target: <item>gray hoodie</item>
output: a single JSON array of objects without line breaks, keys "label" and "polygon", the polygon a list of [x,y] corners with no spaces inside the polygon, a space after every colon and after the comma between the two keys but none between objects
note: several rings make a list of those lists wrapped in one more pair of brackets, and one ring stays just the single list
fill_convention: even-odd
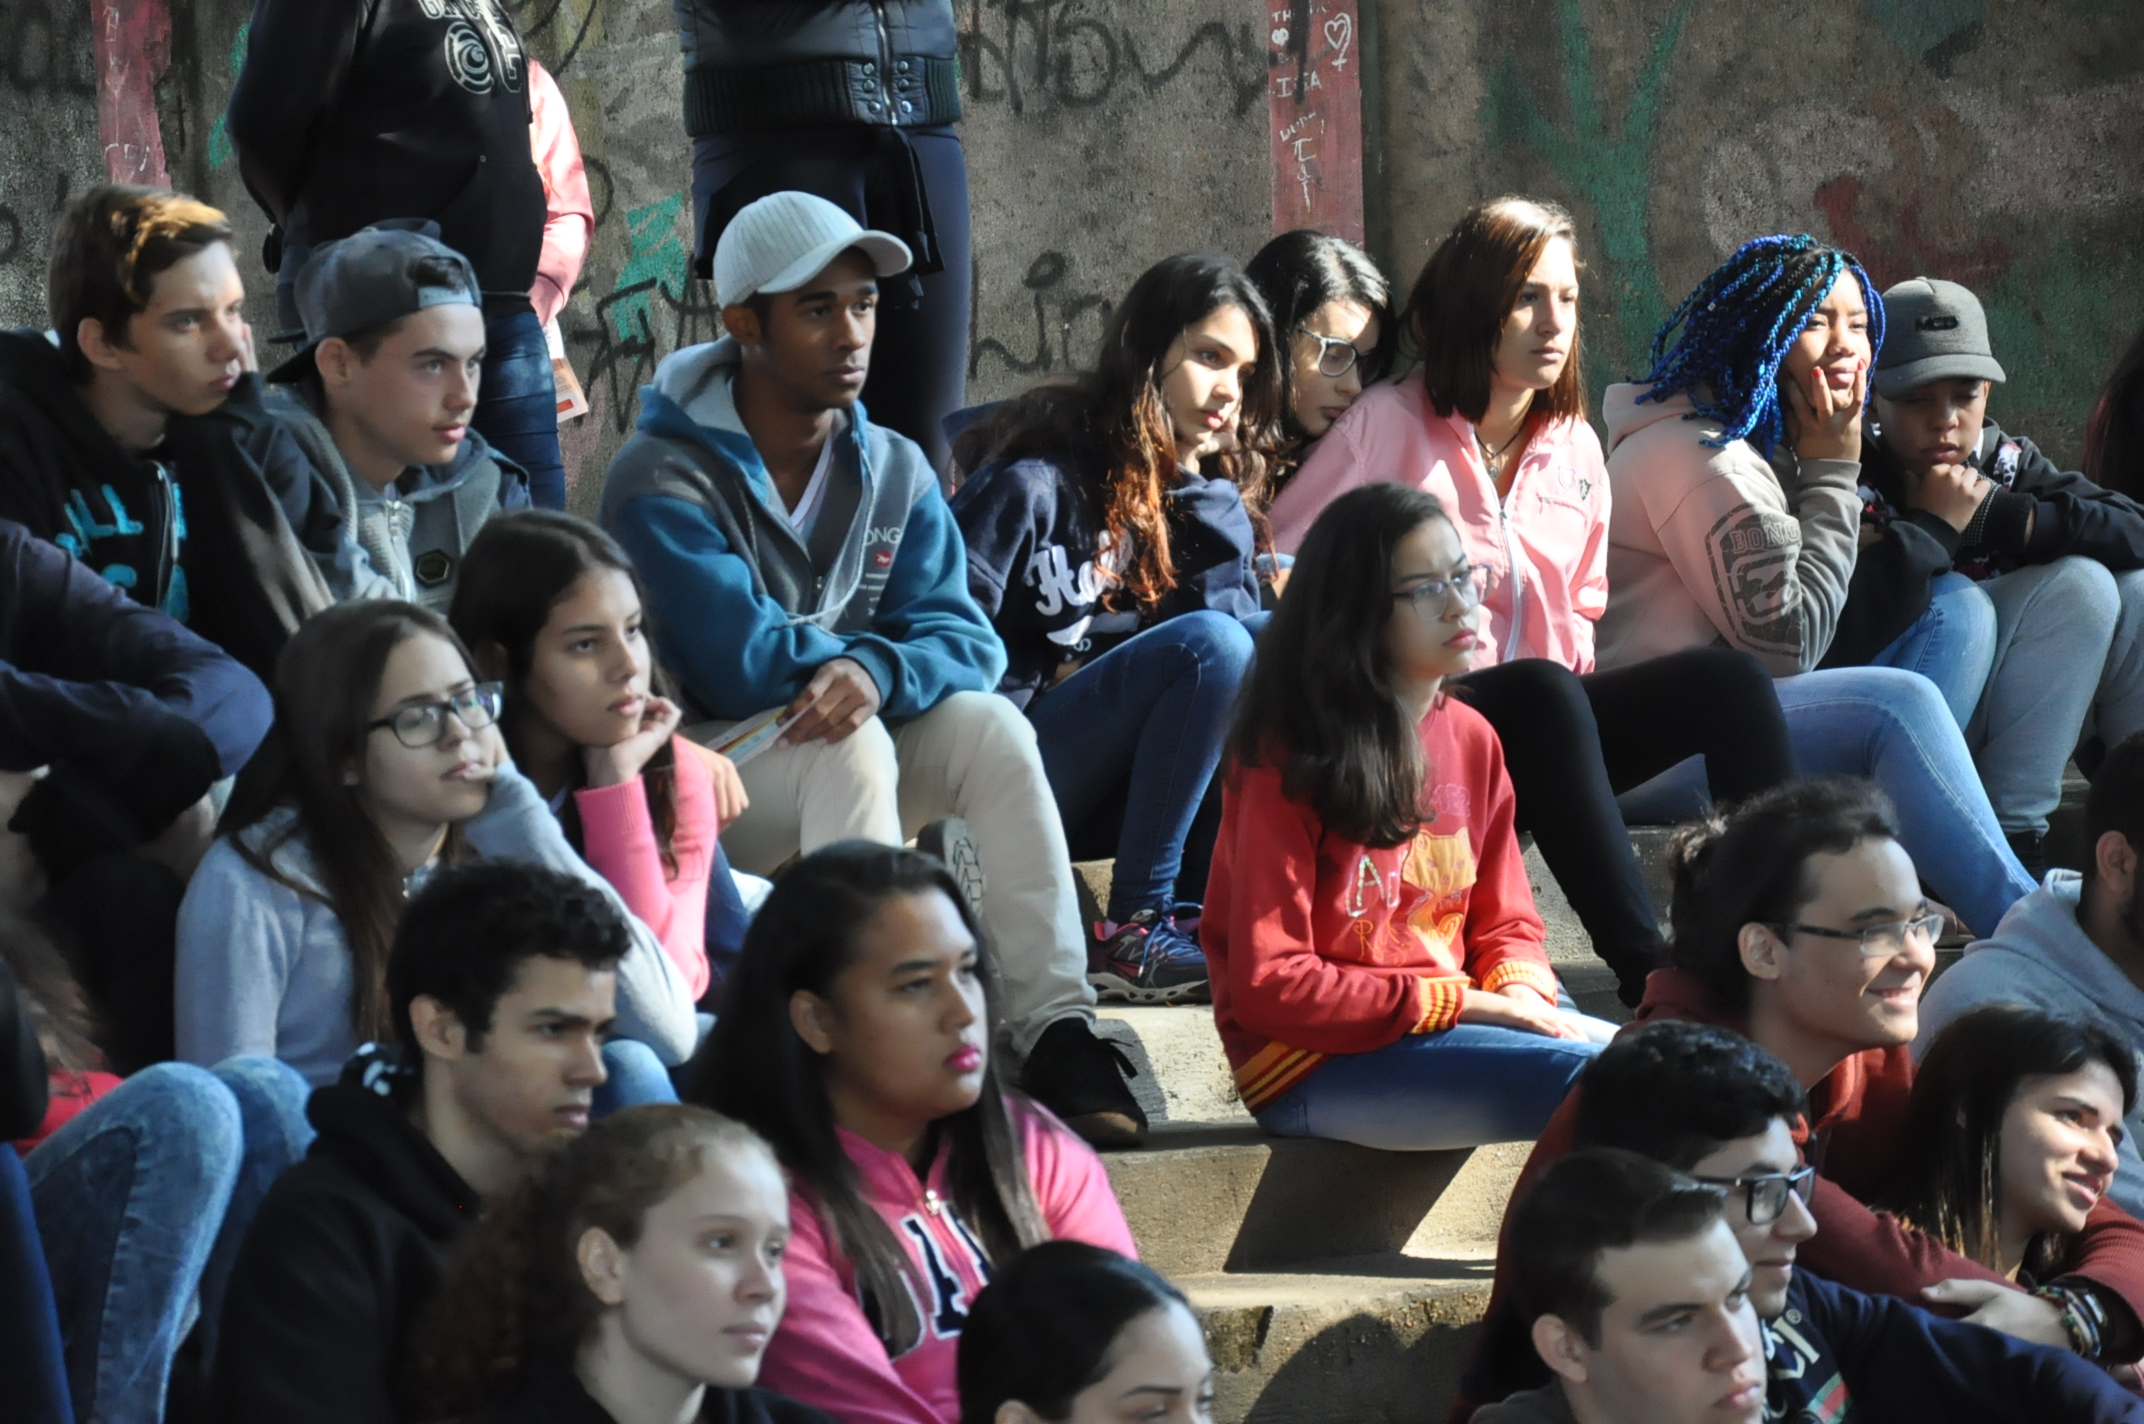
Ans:
[{"label": "gray hoodie", "polygon": [[[223,837],[205,855],[183,898],[177,925],[177,1051],[179,1059],[207,1066],[237,1054],[269,1054],[289,1062],[316,1087],[331,1082],[359,1042],[351,1020],[352,964],[347,940],[334,910],[323,900],[259,872]],[[690,991],[655,934],[628,911],[611,887],[575,852],[533,784],[510,764],[500,767],[486,808],[462,826],[468,844],[479,858],[525,861],[573,875],[600,889],[631,925],[633,947],[618,967],[616,1035],[646,1042],[666,1064],[683,1063],[696,1047],[697,1021]],[[317,886],[310,849],[302,836],[292,836],[275,851],[274,863],[290,881]],[[295,812],[285,812],[244,833],[256,845],[287,828]]]},{"label": "gray hoodie", "polygon": [[1515,1394],[1500,1403],[1485,1406],[1473,1415],[1473,1424],[1575,1424],[1575,1415],[1559,1383],[1552,1380],[1549,1384],[1536,1389]]},{"label": "gray hoodie", "polygon": [[[2086,935],[2077,921],[2083,882],[2078,872],[2052,869],[2042,887],[2015,903],[2000,922],[1993,937],[1970,944],[1961,960],[1932,984],[1920,1006],[1920,1029],[1912,1048],[1917,1060],[1947,1025],[1971,1009],[1995,1003],[2019,1004],[2070,1016],[2097,1019],[2134,1048],[2144,1049],[2144,993]],[[2144,1216],[2144,1160],[2137,1147],[2144,1130],[2144,1105],[2132,1111],[2119,1152],[2120,1162],[2111,1197],[2132,1216]]]}]

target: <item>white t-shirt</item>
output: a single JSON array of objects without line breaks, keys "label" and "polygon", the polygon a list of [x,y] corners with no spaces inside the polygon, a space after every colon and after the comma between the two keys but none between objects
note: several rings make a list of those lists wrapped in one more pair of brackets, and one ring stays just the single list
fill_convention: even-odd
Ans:
[{"label": "white t-shirt", "polygon": [[823,444],[820,456],[810,479],[795,506],[786,511],[793,528],[801,539],[808,541],[825,500],[835,444],[846,425],[830,432]]}]

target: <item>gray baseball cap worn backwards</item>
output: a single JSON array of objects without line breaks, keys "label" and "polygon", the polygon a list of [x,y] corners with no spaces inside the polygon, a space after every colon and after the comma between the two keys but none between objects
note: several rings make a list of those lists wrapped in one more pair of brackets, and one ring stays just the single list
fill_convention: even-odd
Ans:
[{"label": "gray baseball cap worn backwards", "polygon": [[1938,380],[1957,378],[2004,382],[2006,373],[1993,357],[1984,310],[1975,295],[1962,285],[1939,279],[1918,277],[1896,284],[1881,295],[1885,316],[1885,339],[1872,377],[1877,393],[1890,400]]},{"label": "gray baseball cap worn backwards", "polygon": [[[456,304],[482,306],[482,292],[472,265],[463,255],[438,240],[436,224],[426,221],[410,225],[379,224],[316,247],[295,279],[294,297],[303,327],[303,342],[294,356],[273,371],[269,379],[287,381],[311,368],[313,350],[329,337],[346,337],[437,306]],[[434,258],[457,278],[450,284],[422,283],[410,274],[413,263],[422,258]]]}]

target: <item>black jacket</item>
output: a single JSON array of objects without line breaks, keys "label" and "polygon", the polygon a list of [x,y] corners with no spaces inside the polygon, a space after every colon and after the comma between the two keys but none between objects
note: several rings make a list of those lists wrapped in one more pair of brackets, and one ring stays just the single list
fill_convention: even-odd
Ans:
[{"label": "black jacket", "polygon": [[1261,597],[1254,567],[1255,533],[1240,494],[1231,483],[1186,472],[1163,498],[1177,583],[1151,612],[1112,612],[1102,604],[1110,583],[1100,570],[1104,459],[1096,449],[986,464],[965,480],[950,503],[967,545],[969,590],[1006,646],[1008,666],[998,690],[1023,706],[1050,686],[1061,663],[1096,658],[1143,629],[1180,614],[1209,608],[1241,619],[1259,610]]},{"label": "black jacket", "polygon": [[303,619],[333,601],[322,571],[363,556],[344,530],[326,481],[262,407],[259,377],[247,374],[217,411],[202,417],[174,417],[153,459],[130,455],[115,442],[75,391],[58,350],[36,331],[0,332],[0,515],[67,549],[140,602],[164,610],[267,679],[282,645]]},{"label": "black jacket", "polygon": [[[499,1403],[476,1415],[471,1424],[616,1424],[612,1416],[586,1392],[567,1361],[547,1361],[528,1371],[517,1390]],[[831,1417],[808,1405],[760,1389],[732,1390],[708,1389],[698,1418],[699,1424],[835,1424]]]},{"label": "black jacket", "polygon": [[1954,568],[1977,580],[2067,556],[2091,557],[2118,572],[2144,566],[2144,505],[2059,467],[2029,440],[2007,435],[1990,422],[1968,463],[1996,485],[1970,545],[1943,518],[1908,506],[1906,481],[1900,463],[1873,431],[1865,442],[1861,478],[1863,538],[1835,636],[1820,667],[1864,666],[1914,624],[1930,606],[1933,580]]},{"label": "black jacket", "polygon": [[416,217],[437,221],[442,241],[471,260],[486,295],[504,308],[524,309],[540,255],[547,203],[529,139],[530,106],[522,41],[502,0],[255,0],[245,60],[227,111],[227,126],[249,191],[281,228],[279,304],[286,330],[298,326],[289,286],[309,249],[383,219]]},{"label": "black jacket", "polygon": [[0,1151],[6,1143],[36,1134],[47,1113],[49,1090],[46,1061],[30,1009],[19,990],[16,978],[6,961],[0,959]]},{"label": "black jacket", "polygon": [[960,118],[957,20],[949,0],[672,0],[686,69],[685,116],[689,136],[787,129],[830,123],[879,124],[910,128],[951,124]]},{"label": "black jacket", "polygon": [[209,1417],[226,1424],[399,1424],[406,1416],[410,1334],[439,1287],[446,1250],[478,1216],[479,1197],[409,1121],[405,1107],[416,1086],[390,1070],[388,1056],[361,1050],[336,1083],[314,1091],[307,1114],[318,1133],[306,1156],[275,1181],[246,1235],[230,1279],[209,1395]]},{"label": "black jacket", "polygon": [[159,833],[217,780],[241,768],[270,726],[273,705],[261,681],[218,649],[152,609],[136,603],[73,557],[16,524],[0,521],[0,768],[20,771],[48,765],[52,771],[25,797],[9,825],[27,835],[54,881],[89,855],[125,849]]}]

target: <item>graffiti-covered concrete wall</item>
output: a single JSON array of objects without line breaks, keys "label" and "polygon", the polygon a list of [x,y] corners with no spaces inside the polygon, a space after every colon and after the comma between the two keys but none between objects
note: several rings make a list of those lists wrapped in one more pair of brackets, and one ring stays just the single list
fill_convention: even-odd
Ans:
[{"label": "graffiti-covered concrete wall", "polygon": [[[1361,0],[1369,244],[1403,287],[1438,236],[1469,202],[1510,190],[1555,197],[1579,217],[1588,268],[1586,339],[1593,387],[1642,367],[1649,333],[1691,283],[1741,240],[1764,231],[1807,229],[1854,248],[1884,283],[1921,271],[1967,281],[1986,296],[2009,381],[1995,413],[2073,459],[2091,396],[2144,307],[2144,7],[2122,0],[1831,0],[1757,7],[1740,0]],[[1247,257],[1267,235],[1270,194],[1266,54],[1289,0],[958,0],[975,248],[970,397],[992,399],[1085,363],[1115,297],[1154,259],[1194,248]],[[635,391],[669,349],[713,333],[711,294],[686,274],[691,241],[676,39],[668,0],[504,0],[568,97],[588,160],[599,220],[586,272],[562,324],[594,409],[565,435],[582,503],[635,415]],[[57,200],[99,173],[86,0],[0,0],[0,304],[0,318],[24,322],[41,316],[43,238]],[[244,194],[219,117],[243,52],[248,0],[171,0],[174,61],[158,92],[172,177],[226,207],[254,252],[263,225]]]}]

